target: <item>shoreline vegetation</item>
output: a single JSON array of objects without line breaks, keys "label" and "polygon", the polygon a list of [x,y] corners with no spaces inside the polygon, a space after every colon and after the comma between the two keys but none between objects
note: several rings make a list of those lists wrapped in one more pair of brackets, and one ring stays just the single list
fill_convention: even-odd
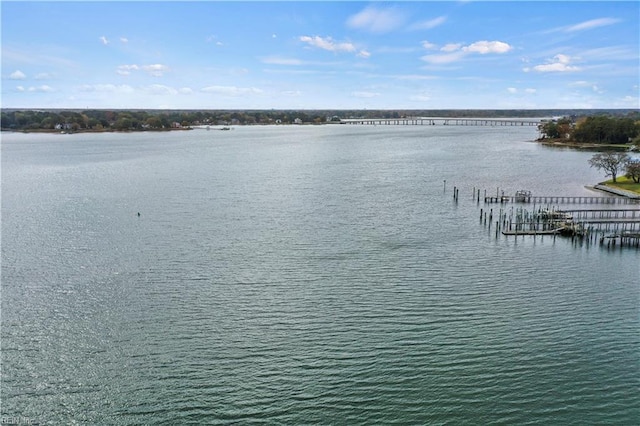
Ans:
[{"label": "shoreline vegetation", "polygon": [[563,147],[592,150],[627,150],[631,151],[640,150],[640,112],[634,112],[622,116],[604,115],[595,115],[575,117],[567,116],[557,119],[543,120],[538,127],[540,134],[538,141],[547,146]]},{"label": "shoreline vegetation", "polygon": [[35,109],[1,108],[0,129],[4,131],[75,133],[81,132],[127,131],[150,131],[185,130],[193,127],[210,126],[268,125],[289,124],[320,124],[339,123],[344,119],[397,119],[413,117],[472,118],[535,118],[543,120],[539,127],[541,138],[562,139],[571,130],[579,127],[584,120],[593,117],[600,119],[607,117],[626,124],[640,121],[640,109],[591,109],[573,110],[569,109],[505,110],[371,110],[334,110],[330,109],[308,110],[183,110],[89,109]]}]

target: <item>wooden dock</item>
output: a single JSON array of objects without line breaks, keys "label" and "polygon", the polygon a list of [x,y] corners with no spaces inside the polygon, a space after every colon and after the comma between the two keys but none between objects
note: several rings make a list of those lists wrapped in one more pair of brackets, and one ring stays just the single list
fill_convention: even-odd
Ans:
[{"label": "wooden dock", "polygon": [[529,235],[533,236],[540,235],[556,235],[561,234],[564,228],[556,228],[558,229],[544,230],[523,230],[519,231],[515,230],[503,230],[502,233],[504,235],[518,236]]},{"label": "wooden dock", "polygon": [[[505,196],[498,186],[495,192],[496,196],[487,196],[487,190],[484,191],[484,202],[490,205],[480,209],[480,221],[491,233],[495,231],[496,239],[501,234],[507,236],[541,236],[550,235],[554,238],[558,235],[588,244],[594,243],[599,239],[602,246],[606,241],[607,246],[634,247],[640,249],[640,200],[633,195],[605,196],[565,196],[561,195],[533,196],[529,190],[517,190],[514,196]],[[625,208],[613,208],[609,207],[580,209],[576,208],[568,209],[559,207],[568,204],[587,204],[606,205],[627,204],[632,206]],[[480,189],[474,187],[472,199],[479,207],[481,202]],[[459,202],[459,187],[453,186],[453,198],[456,204]],[[443,187],[446,193],[446,180]],[[506,203],[513,203],[509,207]],[[498,206],[492,207],[495,202]]]}]

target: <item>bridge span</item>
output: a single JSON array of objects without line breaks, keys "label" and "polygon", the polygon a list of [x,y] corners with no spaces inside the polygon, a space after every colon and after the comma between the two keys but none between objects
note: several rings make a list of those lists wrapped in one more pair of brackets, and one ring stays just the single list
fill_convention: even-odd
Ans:
[{"label": "bridge span", "polygon": [[466,118],[444,117],[406,117],[404,118],[378,118],[356,119],[343,119],[339,122],[343,124],[358,125],[433,125],[472,126],[537,126],[541,123],[541,119],[513,118],[504,119],[494,118]]}]

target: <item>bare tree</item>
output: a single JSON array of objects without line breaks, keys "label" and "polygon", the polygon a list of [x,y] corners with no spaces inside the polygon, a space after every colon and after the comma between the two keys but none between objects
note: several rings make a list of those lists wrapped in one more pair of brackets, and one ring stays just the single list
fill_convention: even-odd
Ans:
[{"label": "bare tree", "polygon": [[591,167],[595,167],[599,170],[603,170],[606,172],[606,176],[611,176],[614,183],[616,182],[616,178],[619,173],[629,161],[629,157],[626,153],[616,152],[608,152],[604,153],[598,153],[593,155],[591,159],[588,160]]}]

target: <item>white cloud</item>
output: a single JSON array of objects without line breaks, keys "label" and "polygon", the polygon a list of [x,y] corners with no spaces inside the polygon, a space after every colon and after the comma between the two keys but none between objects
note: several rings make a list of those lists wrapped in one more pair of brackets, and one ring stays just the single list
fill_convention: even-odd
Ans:
[{"label": "white cloud", "polygon": [[425,49],[429,50],[433,50],[437,49],[437,45],[426,40],[425,40],[421,42],[422,47]]},{"label": "white cloud", "polygon": [[13,80],[22,80],[26,79],[26,74],[19,70],[17,70],[15,71],[9,75],[9,78]]},{"label": "white cloud", "polygon": [[30,92],[38,92],[47,93],[54,92],[54,89],[51,87],[47,85],[43,85],[41,86],[33,87],[33,86],[28,88],[27,90]]},{"label": "white cloud", "polygon": [[126,44],[130,41],[125,37],[121,37],[120,40],[121,43]]},{"label": "white cloud", "polygon": [[461,49],[462,45],[459,43],[449,43],[445,45],[439,50],[446,52],[452,52]]},{"label": "white cloud", "polygon": [[131,65],[122,65],[117,68],[116,72],[121,75],[130,75],[132,70],[133,71],[139,70],[139,66],[134,64],[129,64]]},{"label": "white cloud", "polygon": [[391,31],[400,27],[405,23],[405,16],[396,9],[389,8],[387,9],[380,9],[373,7],[368,7],[360,12],[350,17],[347,21],[347,25],[352,28],[365,30],[376,33],[382,33]]},{"label": "white cloud", "polygon": [[164,72],[168,71],[168,66],[161,64],[153,64],[149,65],[146,65],[142,66],[142,69],[148,72],[150,75],[158,77],[162,76]]},{"label": "white cloud", "polygon": [[107,45],[109,44],[109,40],[104,36],[102,36],[98,39],[101,41],[103,45]]},{"label": "white cloud", "polygon": [[165,65],[161,64],[140,65],[134,64],[128,64],[124,65],[120,65],[116,70],[117,73],[124,76],[130,75],[132,71],[144,70],[153,76],[159,77],[163,76],[164,72],[168,71],[169,67]]},{"label": "white cloud", "polygon": [[182,94],[192,94],[194,90],[188,87],[184,87],[177,90]]},{"label": "white cloud", "polygon": [[[576,66],[570,65],[571,59],[568,55],[558,54],[553,57],[552,59],[548,60],[546,64],[542,64],[534,66],[532,70],[539,72],[573,72],[581,70]],[[531,69],[525,67],[524,71],[527,72]]]},{"label": "white cloud", "polygon": [[444,64],[458,61],[470,54],[479,54],[483,55],[488,54],[501,54],[509,52],[512,48],[509,44],[499,41],[486,41],[485,40],[475,42],[466,46],[459,43],[448,43],[439,50],[446,53],[426,55],[421,58],[422,60],[431,64]]},{"label": "white cloud", "polygon": [[26,89],[25,90],[24,86],[16,86],[16,90],[19,92],[24,92]]},{"label": "white cloud", "polygon": [[497,41],[479,41],[473,43],[467,46],[462,49],[467,52],[472,52],[482,54],[495,53],[500,54],[505,53],[511,50],[513,48],[508,44],[503,42]]},{"label": "white cloud", "polygon": [[299,40],[310,45],[321,49],[330,51],[335,52],[354,52],[356,49],[355,45],[349,42],[336,42],[330,37],[325,38],[317,36],[312,37],[308,36],[300,36]]},{"label": "white cloud", "polygon": [[258,95],[264,93],[261,89],[250,87],[245,88],[241,87],[229,86],[207,86],[209,87],[202,88],[201,91],[206,93],[222,95],[223,96],[235,96],[254,95]]},{"label": "white cloud", "polygon": [[573,32],[587,30],[599,27],[611,25],[620,22],[620,19],[608,18],[598,18],[600,19],[595,19],[587,21],[574,25],[565,28],[565,32]]},{"label": "white cloud", "polygon": [[439,17],[425,21],[416,23],[411,25],[410,29],[415,30],[429,30],[441,25],[446,22],[447,18],[446,16],[441,16]]},{"label": "white cloud", "polygon": [[371,56],[370,52],[369,52],[365,50],[360,50],[362,51],[358,52],[357,56],[363,58],[369,58]]},{"label": "white cloud", "polygon": [[463,58],[466,54],[462,51],[440,54],[424,55],[426,56],[421,57],[422,60],[431,64],[446,64],[458,61]]},{"label": "white cloud", "polygon": [[[527,88],[523,90],[524,93],[529,94],[534,94],[538,91],[536,89],[532,88]],[[506,88],[509,93],[514,94],[520,93],[520,89],[519,91],[518,89],[513,87]]]}]

